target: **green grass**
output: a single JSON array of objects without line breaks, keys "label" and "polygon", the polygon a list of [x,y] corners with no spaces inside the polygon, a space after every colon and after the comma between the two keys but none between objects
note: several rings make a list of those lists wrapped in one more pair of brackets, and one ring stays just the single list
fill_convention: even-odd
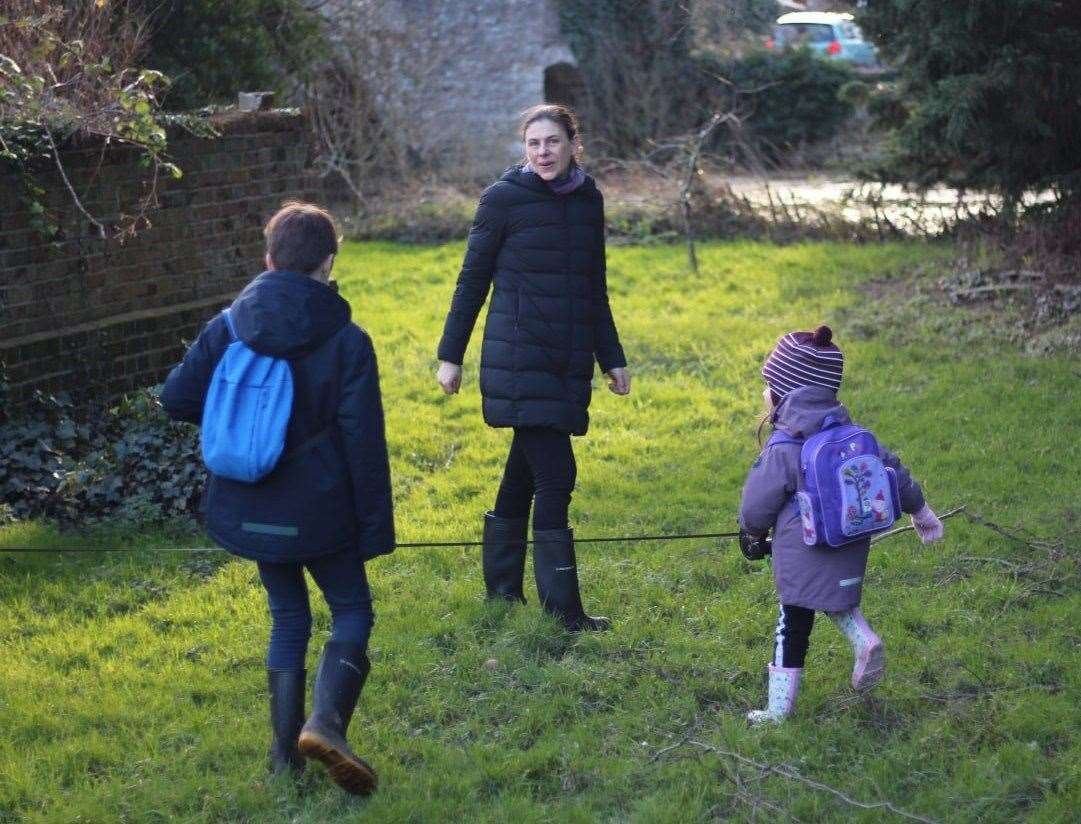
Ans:
[{"label": "green grass", "polygon": [[[575,637],[561,631],[537,609],[484,605],[476,550],[402,550],[369,566],[379,616],[372,644],[373,671],[349,737],[380,772],[381,788],[368,802],[344,796],[314,767],[300,784],[267,780],[263,658],[269,623],[253,565],[222,555],[0,556],[0,822],[375,821],[691,821],[778,815],[750,805],[756,797],[807,821],[889,821],[883,810],[862,811],[787,778],[765,776],[697,746],[672,747],[686,738],[794,770],[864,801],[884,800],[931,818],[952,821],[1065,821],[1081,803],[1081,597],[1077,593],[1078,466],[1081,461],[1081,364],[1067,357],[1029,358],[998,341],[986,319],[906,298],[951,250],[924,246],[769,245],[736,243],[703,246],[700,275],[690,275],[678,247],[622,248],[609,252],[612,300],[636,381],[629,399],[596,393],[591,435],[576,441],[580,475],[571,518],[581,535],[731,530],[741,483],[753,456],[761,362],[779,333],[829,321],[847,354],[844,397],[857,417],[902,454],[939,510],[963,503],[987,518],[1064,544],[1029,548],[958,517],[948,522],[946,543],[925,549],[909,533],[882,544],[872,554],[863,609],[888,643],[889,675],[870,697],[856,697],[848,687],[850,652],[827,620],[815,628],[798,712],[779,729],[748,729],[743,713],[760,703],[776,610],[768,567],[744,562],[733,544],[702,541],[582,546],[579,558],[587,605],[614,617],[612,633]],[[433,381],[433,352],[460,259],[461,244],[422,248],[350,243],[341,254],[336,276],[357,317],[377,341],[388,422],[401,541],[474,539],[495,491],[510,433],[483,426],[475,381],[479,334],[469,351],[463,394],[444,398]],[[32,522],[0,530],[0,545],[58,546],[75,540],[138,546],[201,545],[206,538],[163,533],[64,535]],[[867,281],[889,279],[888,305],[867,306]],[[329,628],[326,608],[317,597],[312,663]]]}]

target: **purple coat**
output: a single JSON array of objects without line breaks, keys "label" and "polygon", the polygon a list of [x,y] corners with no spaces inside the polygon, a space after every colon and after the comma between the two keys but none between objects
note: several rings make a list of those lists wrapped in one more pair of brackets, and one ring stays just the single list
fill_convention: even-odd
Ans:
[{"label": "purple coat", "polygon": [[[822,611],[839,611],[859,605],[870,542],[866,538],[841,549],[833,549],[824,545],[809,547],[803,543],[801,523],[795,497],[800,478],[799,463],[801,448],[798,444],[783,443],[766,447],[752,466],[743,490],[740,511],[740,524],[746,531],[761,534],[773,529],[772,567],[781,603]],[[819,387],[802,387],[787,394],[773,414],[774,427],[794,437],[805,439],[818,432],[824,419],[830,415],[845,423],[851,422],[847,410],[832,391]],[[912,514],[923,507],[924,500],[920,486],[892,452],[882,447],[881,460],[896,471],[903,511]]]}]

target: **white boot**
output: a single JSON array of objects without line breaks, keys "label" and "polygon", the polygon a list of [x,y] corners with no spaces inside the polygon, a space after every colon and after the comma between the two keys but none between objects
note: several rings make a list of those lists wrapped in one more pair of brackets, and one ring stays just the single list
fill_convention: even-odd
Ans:
[{"label": "white boot", "polygon": [[853,688],[858,691],[869,690],[880,682],[885,672],[885,656],[884,645],[880,637],[874,632],[858,607],[840,612],[828,612],[829,616],[849,641],[853,649],[855,660],[851,681]]},{"label": "white boot", "polygon": [[769,664],[768,700],[766,709],[748,711],[747,718],[752,725],[758,725],[768,722],[779,723],[794,710],[803,668],[791,668],[779,667]]}]

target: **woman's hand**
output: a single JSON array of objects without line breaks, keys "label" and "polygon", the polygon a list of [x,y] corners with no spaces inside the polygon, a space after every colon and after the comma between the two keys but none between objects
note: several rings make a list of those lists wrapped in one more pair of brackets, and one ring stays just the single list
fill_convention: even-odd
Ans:
[{"label": "woman's hand", "polygon": [[626,368],[620,367],[609,370],[606,374],[609,379],[608,388],[614,393],[618,395],[628,395],[630,391],[631,377]]},{"label": "woman's hand", "polygon": [[454,394],[458,392],[460,388],[462,379],[462,366],[441,360],[437,373],[436,378],[443,391],[447,394]]}]

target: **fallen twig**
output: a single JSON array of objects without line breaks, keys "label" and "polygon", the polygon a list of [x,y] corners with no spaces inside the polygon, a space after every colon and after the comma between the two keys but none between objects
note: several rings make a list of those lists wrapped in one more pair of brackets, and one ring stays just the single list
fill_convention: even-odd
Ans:
[{"label": "fallen twig", "polygon": [[[880,534],[873,537],[870,542],[873,544],[879,541],[904,532],[914,530],[914,526],[910,524]],[[967,506],[963,505],[953,509],[939,517],[939,521],[943,521],[959,513],[964,512]]]},{"label": "fallen twig", "polygon": [[1030,291],[1038,288],[1040,284],[1036,283],[1004,283],[952,290],[950,292],[950,298],[954,300],[986,294],[1008,291]]},{"label": "fallen twig", "polygon": [[966,517],[970,520],[981,525],[1014,542],[1032,549],[1050,551],[1064,549],[1064,541],[1045,541],[1023,536],[1014,531],[1001,526],[972,513],[966,513]]},{"label": "fallen twig", "polygon": [[721,749],[697,740],[691,739],[687,743],[720,756],[731,758],[735,761],[760,770],[765,774],[772,774],[801,783],[814,789],[828,793],[849,805],[863,809],[883,809],[904,818],[929,824],[940,824],[936,820],[912,813],[898,807],[889,801],[873,802],[864,802],[853,798],[835,787],[804,777],[797,772],[782,765],[772,765],[756,761],[738,753]]}]

